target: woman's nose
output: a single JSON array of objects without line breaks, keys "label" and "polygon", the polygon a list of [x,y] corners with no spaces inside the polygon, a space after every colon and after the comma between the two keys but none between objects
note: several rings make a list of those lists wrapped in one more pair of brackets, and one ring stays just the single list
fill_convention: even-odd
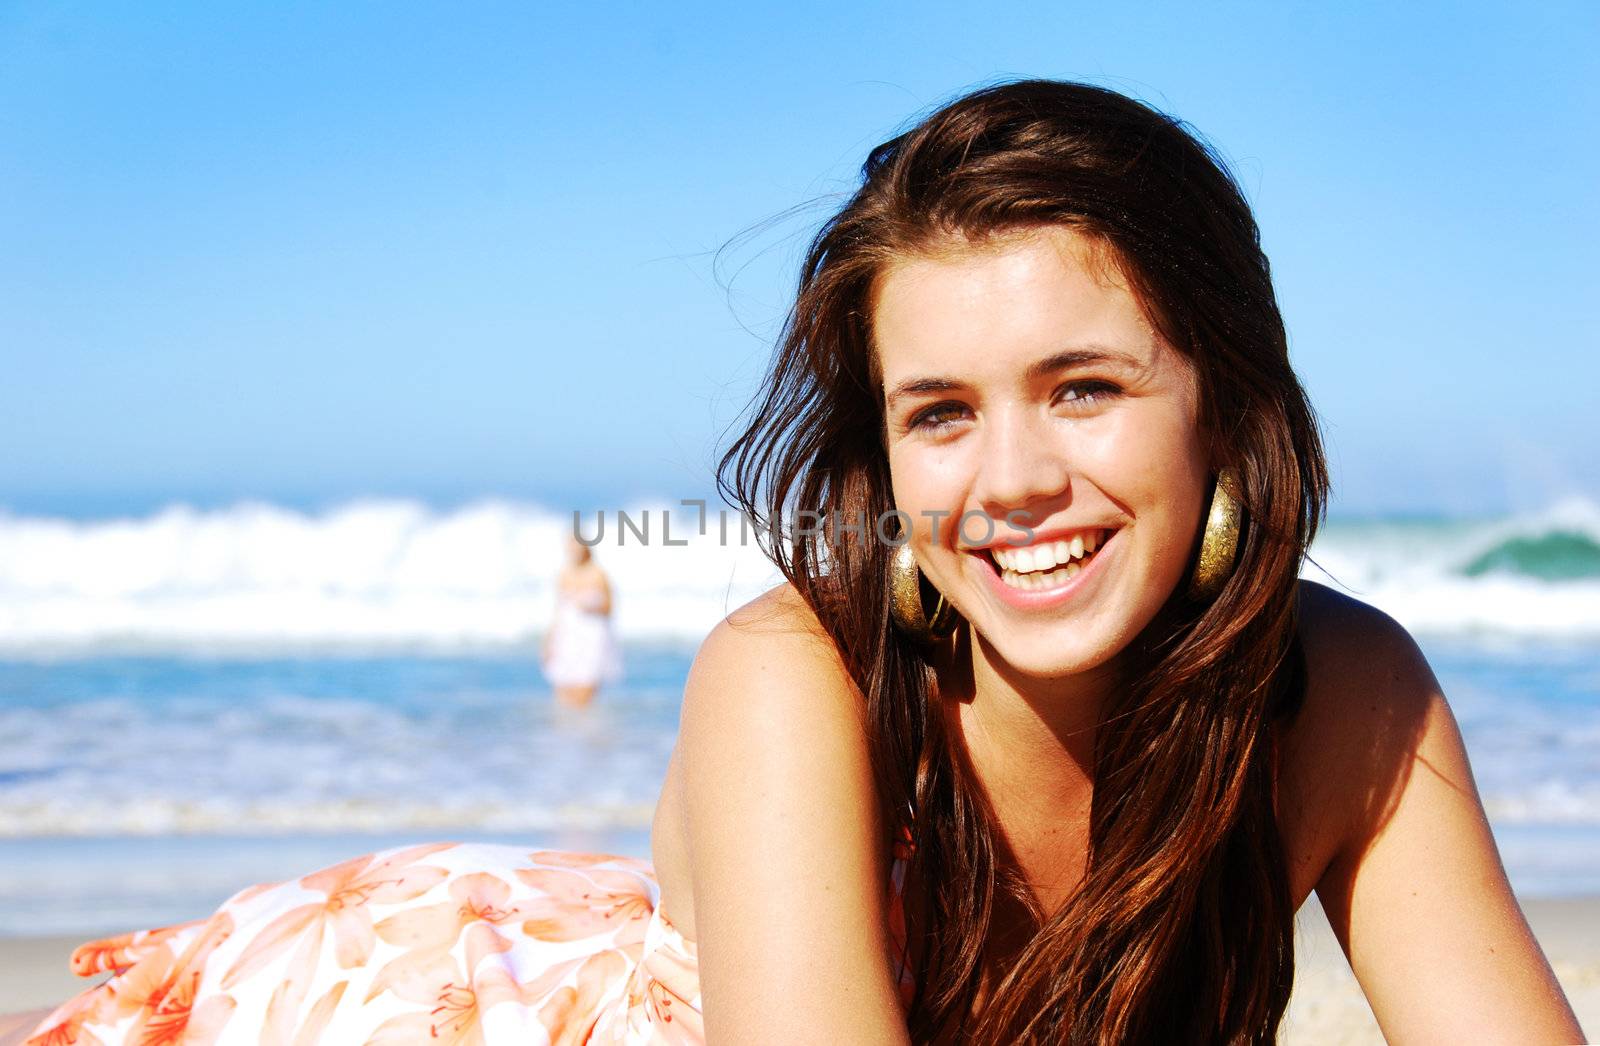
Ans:
[{"label": "woman's nose", "polygon": [[1064,494],[1070,480],[1069,462],[1046,419],[1033,416],[1033,412],[1023,409],[992,413],[984,431],[985,435],[974,492],[979,504],[994,519],[1003,520],[1009,512],[1028,510],[1037,502]]}]

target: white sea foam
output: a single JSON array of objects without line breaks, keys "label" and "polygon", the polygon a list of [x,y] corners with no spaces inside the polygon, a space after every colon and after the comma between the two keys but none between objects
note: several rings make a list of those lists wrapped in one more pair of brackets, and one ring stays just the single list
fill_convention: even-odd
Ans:
[{"label": "white sea foam", "polygon": [[[572,516],[531,505],[489,501],[442,513],[411,501],[364,501],[313,516],[261,503],[205,512],[179,506],[142,519],[82,522],[0,516],[0,653],[70,652],[105,647],[140,650],[338,647],[451,649],[525,644],[547,623]],[[691,640],[702,636],[726,613],[778,580],[750,534],[743,545],[736,518],[721,545],[715,514],[701,536],[691,514],[680,508],[668,547],[661,529],[665,505],[627,509],[633,521],[650,520],[649,544],[627,532],[619,546],[616,513],[607,512],[605,540],[596,550],[615,585],[618,628],[626,638]],[[583,516],[584,534],[593,537],[596,518]]]},{"label": "white sea foam", "polygon": [[1362,600],[1378,606],[1414,631],[1436,634],[1471,634],[1491,640],[1542,637],[1583,639],[1600,637],[1600,504],[1575,498],[1541,511],[1488,521],[1408,521],[1336,522],[1328,526],[1311,551],[1314,562],[1303,575],[1326,583],[1330,579]]},{"label": "white sea foam", "polygon": [[[490,500],[443,512],[409,500],[353,502],[316,515],[259,503],[206,512],[179,505],[139,520],[79,521],[0,515],[0,654],[13,656],[115,649],[147,650],[362,648],[447,649],[518,646],[534,639],[550,618],[553,586],[572,516],[530,504]],[[1600,637],[1600,573],[1584,574],[1585,563],[1600,562],[1600,505],[1578,499],[1541,512],[1485,522],[1334,522],[1320,536],[1312,557],[1341,584],[1419,632],[1513,637]],[[628,508],[632,520],[651,519],[648,544],[628,532],[620,546],[616,512],[608,512],[605,539],[597,551],[616,584],[618,627],[626,639],[694,641],[730,610],[776,582],[778,576],[750,538],[742,545],[736,516],[723,542],[714,511],[704,536],[687,509],[674,515],[671,547],[662,540],[663,504]],[[1562,560],[1539,542],[1578,542],[1577,556]],[[593,513],[583,516],[584,533],[593,533]],[[1305,576],[1327,580],[1314,565]]]}]

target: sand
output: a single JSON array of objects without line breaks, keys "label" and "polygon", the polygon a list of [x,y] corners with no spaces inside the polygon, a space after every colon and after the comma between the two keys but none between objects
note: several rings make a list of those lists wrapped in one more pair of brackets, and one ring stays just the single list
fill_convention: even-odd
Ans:
[{"label": "sand", "polygon": [[[1288,1046],[1352,1046],[1385,1042],[1371,1011],[1314,895],[1297,916],[1296,984],[1280,1041]],[[1563,899],[1532,898],[1522,900],[1523,908],[1577,1015],[1580,1024],[1591,1040],[1600,1033],[1600,896]]]},{"label": "sand", "polygon": [[[1289,1046],[1337,1046],[1383,1042],[1375,1021],[1314,897],[1298,915],[1297,981],[1281,1041]],[[1574,1007],[1581,1025],[1590,1036],[1600,1035],[1600,896],[1566,899],[1532,899],[1524,901],[1524,909]],[[51,1006],[85,986],[67,970],[67,957],[82,938],[75,937],[0,938],[0,1013]]]}]

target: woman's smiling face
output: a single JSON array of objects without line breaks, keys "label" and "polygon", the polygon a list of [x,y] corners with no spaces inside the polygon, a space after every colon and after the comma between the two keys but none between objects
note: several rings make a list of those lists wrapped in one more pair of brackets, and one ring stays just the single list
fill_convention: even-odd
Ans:
[{"label": "woman's smiling face", "polygon": [[944,252],[898,258],[880,275],[873,292],[873,338],[885,396],[886,439],[896,508],[912,516],[915,555],[929,581],[951,600],[993,653],[1014,671],[1036,677],[1060,677],[1105,666],[1147,626],[1184,577],[1209,490],[1209,468],[1198,425],[1198,387],[1193,366],[1156,333],[1108,253],[1066,227],[1047,227],[972,244],[953,240]]}]

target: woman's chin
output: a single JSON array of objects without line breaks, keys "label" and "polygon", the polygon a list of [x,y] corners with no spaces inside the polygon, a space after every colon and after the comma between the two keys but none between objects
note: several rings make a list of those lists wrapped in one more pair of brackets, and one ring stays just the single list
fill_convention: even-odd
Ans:
[{"label": "woman's chin", "polygon": [[1016,635],[992,636],[979,630],[986,649],[985,655],[1002,673],[1041,680],[1058,680],[1096,671],[1104,667],[1115,655],[1118,648],[1113,644],[1085,636],[1070,640],[1047,632],[1029,638]]}]

